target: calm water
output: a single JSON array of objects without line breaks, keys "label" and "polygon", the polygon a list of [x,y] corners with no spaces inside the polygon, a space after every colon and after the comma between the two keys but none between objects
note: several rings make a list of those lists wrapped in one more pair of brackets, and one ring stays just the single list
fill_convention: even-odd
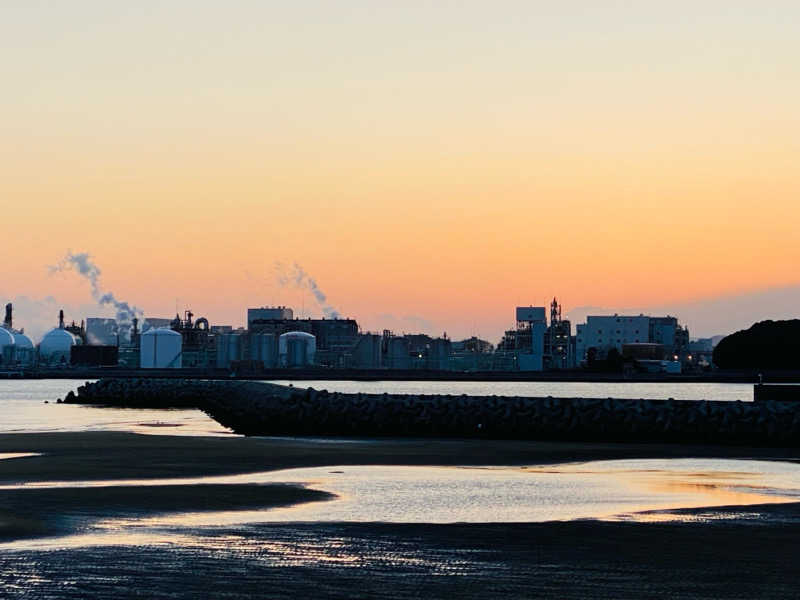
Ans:
[{"label": "calm water", "polygon": [[[69,431],[109,430],[145,433],[196,435],[224,435],[228,431],[198,410],[164,410],[97,408],[88,406],[56,404],[56,400],[75,390],[82,382],[70,380],[0,380],[0,432]],[[312,381],[295,382],[274,381],[278,383],[342,392],[385,393],[410,393],[535,396],[644,398],[655,399],[700,399],[734,401],[753,401],[753,386],[749,384],[690,383],[604,383],[570,382],[433,382],[408,381],[394,382]]]},{"label": "calm water", "polygon": [[[296,483],[337,494],[339,499],[265,511],[243,511],[208,514],[200,513],[135,521],[139,526],[176,525],[206,526],[247,522],[295,522],[299,521],[420,523],[489,522],[539,522],[556,520],[628,518],[639,512],[667,509],[800,501],[800,465],[784,462],[719,459],[642,459],[601,461],[542,467],[461,467],[351,466],[307,468],[226,477],[171,481],[177,483]],[[124,522],[115,519],[106,525],[113,528]],[[101,482],[84,482],[89,486],[108,485]]]},{"label": "calm water", "polygon": [[148,545],[166,543],[200,544],[209,530],[262,523],[334,522],[437,523],[479,523],[534,522],[582,519],[650,521],[695,519],[669,512],[674,509],[793,502],[800,500],[800,465],[783,462],[713,459],[649,459],[602,461],[542,467],[501,467],[491,468],[455,467],[351,466],[297,469],[222,477],[158,480],[55,482],[2,486],[3,490],[19,489],[21,493],[34,488],[127,486],[166,483],[175,485],[294,482],[337,494],[337,499],[280,509],[158,515],[147,518],[109,518],[96,521],[84,534],[0,544],[0,549],[17,550],[75,548],[99,545]]},{"label": "calm water", "polygon": [[103,408],[69,404],[56,404],[57,399],[64,398],[69,391],[75,391],[83,382],[68,380],[0,380],[0,432],[93,431],[104,430],[143,433],[183,435],[224,435],[229,431],[199,410],[166,410]]},{"label": "calm water", "polygon": [[[32,551],[112,546],[150,547],[166,545],[214,554],[218,550],[213,532],[235,527],[239,545],[258,538],[251,526],[267,523],[449,523],[526,522],[584,519],[623,520],[680,520],[696,518],[670,512],[680,508],[733,506],[800,501],[800,465],[783,462],[701,459],[654,459],[607,461],[544,466],[479,468],[471,467],[337,466],[193,479],[118,481],[51,482],[4,486],[3,493],[21,493],[39,487],[98,487],[116,485],[224,483],[294,483],[337,494],[334,500],[268,510],[159,514],[144,518],[122,518],[96,514],[80,534],[56,538],[19,541],[0,545],[3,550]],[[75,431],[108,430],[166,434],[227,435],[227,431],[200,411],[97,408],[54,403],[80,383],[62,380],[0,381],[0,432]],[[731,384],[575,383],[388,382],[310,381],[296,384],[337,391],[607,397],[736,400],[752,401],[752,386]],[[5,454],[2,460],[26,460]]]}]

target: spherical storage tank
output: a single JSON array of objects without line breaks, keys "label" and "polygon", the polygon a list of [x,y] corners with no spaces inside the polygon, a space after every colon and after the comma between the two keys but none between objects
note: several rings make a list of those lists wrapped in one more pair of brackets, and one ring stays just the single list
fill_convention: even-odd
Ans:
[{"label": "spherical storage tank", "polygon": [[59,328],[55,328],[46,333],[39,345],[39,352],[40,360],[47,364],[70,363],[71,348],[79,343],[77,338],[72,334],[64,329]]},{"label": "spherical storage tank", "polygon": [[8,364],[14,361],[15,340],[13,334],[6,329],[0,327],[0,364]]},{"label": "spherical storage tank", "polygon": [[26,335],[16,331],[12,331],[15,343],[15,353],[14,358],[15,362],[24,365],[31,365],[34,361],[34,345],[31,339]]},{"label": "spherical storage tank", "polygon": [[314,361],[316,346],[316,337],[306,332],[294,331],[282,334],[279,338],[279,365],[286,367],[294,367],[312,365]]},{"label": "spherical storage tank", "polygon": [[182,368],[182,337],[180,333],[167,328],[149,329],[140,336],[140,368]]}]

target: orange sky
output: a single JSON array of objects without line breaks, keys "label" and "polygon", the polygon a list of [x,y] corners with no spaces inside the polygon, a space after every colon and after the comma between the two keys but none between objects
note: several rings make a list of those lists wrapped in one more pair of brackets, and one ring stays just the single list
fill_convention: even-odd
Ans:
[{"label": "orange sky", "polygon": [[438,333],[495,335],[512,320],[514,304],[540,304],[556,294],[567,308],[578,306],[648,306],[800,283],[800,201],[799,41],[789,25],[800,17],[793,3],[779,3],[769,12],[753,3],[709,3],[701,14],[689,2],[665,11],[611,4],[601,12],[577,1],[558,9],[535,3],[507,2],[488,14],[485,4],[393,7],[332,14],[330,6],[305,1],[292,8],[233,3],[222,16],[212,3],[168,7],[116,8],[85,0],[71,10],[36,5],[15,8],[4,30],[10,49],[3,58],[9,94],[0,99],[0,198],[12,260],[4,260],[0,295],[52,296],[71,304],[88,303],[88,287],[72,275],[48,276],[46,269],[69,250],[90,252],[103,270],[103,286],[155,316],[173,314],[177,300],[216,322],[241,324],[246,306],[282,302],[300,309],[304,295],[275,285],[272,263],[298,261],[318,282],[334,306],[373,329],[409,315],[429,320]]}]

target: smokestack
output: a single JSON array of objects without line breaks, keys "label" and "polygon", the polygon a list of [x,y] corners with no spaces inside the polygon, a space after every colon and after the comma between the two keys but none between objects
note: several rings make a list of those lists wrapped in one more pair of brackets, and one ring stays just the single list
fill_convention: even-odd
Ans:
[{"label": "smokestack", "polygon": [[[131,345],[135,347],[139,346],[139,333],[138,324],[139,320],[136,316],[132,320],[132,330],[130,340]],[[119,339],[118,341],[118,347],[119,345]]]},{"label": "smokestack", "polygon": [[59,312],[59,329],[63,329],[65,328],[64,317],[64,312],[62,308]]},{"label": "smokestack", "polygon": [[5,307],[5,315],[4,326],[8,329],[12,329],[13,320],[12,319],[12,303],[7,303]]}]

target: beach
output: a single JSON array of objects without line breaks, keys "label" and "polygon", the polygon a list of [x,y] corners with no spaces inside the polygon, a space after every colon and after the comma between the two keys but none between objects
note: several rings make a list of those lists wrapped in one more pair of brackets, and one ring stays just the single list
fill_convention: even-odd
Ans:
[{"label": "beach", "polygon": [[[490,597],[629,598],[652,597],[721,598],[786,598],[796,596],[794,558],[800,526],[800,507],[797,503],[685,509],[683,519],[661,522],[657,512],[651,522],[584,520],[538,523],[240,523],[208,528],[163,525],[155,534],[123,540],[70,543],[70,538],[116,518],[137,519],[164,513],[261,509],[329,502],[331,495],[311,484],[175,485],[170,479],[271,471],[301,467],[360,465],[549,465],[610,459],[704,457],[797,461],[797,449],[463,440],[339,440],[141,435],[117,431],[0,435],[0,453],[42,453],[38,456],[0,460],[0,535],[4,540],[0,572],[0,598],[254,597],[289,598],[317,596],[341,598]],[[141,486],[69,487],[69,482],[94,482],[99,485],[116,480],[141,480]],[[36,482],[61,482],[63,487],[36,487]],[[22,481],[28,489],[13,488]]]}]

